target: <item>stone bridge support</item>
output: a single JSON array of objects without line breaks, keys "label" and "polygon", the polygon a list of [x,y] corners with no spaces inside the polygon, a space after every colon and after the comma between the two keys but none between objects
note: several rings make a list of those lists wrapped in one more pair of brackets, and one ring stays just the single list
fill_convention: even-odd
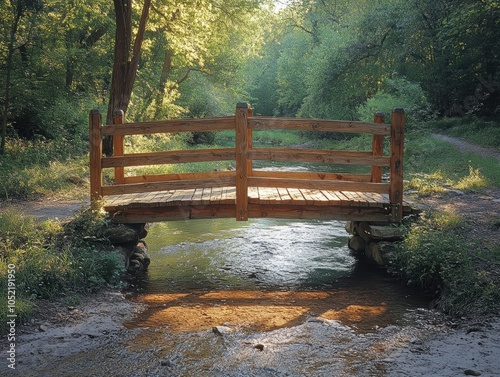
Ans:
[{"label": "stone bridge support", "polygon": [[404,229],[401,224],[387,223],[361,222],[359,221],[350,221],[346,223],[345,229],[350,235],[348,243],[349,248],[358,256],[365,259],[368,262],[383,267],[388,265],[391,254],[395,252],[394,242],[402,240],[405,234]]},{"label": "stone bridge support", "polygon": [[141,223],[129,224],[111,223],[103,230],[102,236],[108,239],[109,241],[115,248],[121,252],[124,257],[125,265],[126,268],[132,271],[139,271],[145,269],[150,263],[150,259],[147,253],[148,251],[147,245],[144,239],[148,233],[149,224]]}]

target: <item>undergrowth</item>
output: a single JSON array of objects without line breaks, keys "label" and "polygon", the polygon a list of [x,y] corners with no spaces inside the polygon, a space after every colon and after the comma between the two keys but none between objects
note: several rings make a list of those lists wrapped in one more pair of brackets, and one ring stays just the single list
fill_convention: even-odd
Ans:
[{"label": "undergrowth", "polygon": [[447,135],[454,136],[472,143],[485,147],[490,147],[495,148],[500,151],[500,127],[498,126],[499,120],[498,118],[481,118],[472,115],[464,117],[443,118],[430,122],[429,126],[436,131]]},{"label": "undergrowth", "polygon": [[408,181],[406,188],[416,190],[422,195],[440,194],[447,189],[455,189],[467,192],[480,192],[489,186],[500,187],[500,168],[497,159],[483,157],[473,153],[459,153],[457,149],[447,142],[434,138],[429,132],[414,132],[410,131],[405,138],[404,167],[405,177]]},{"label": "undergrowth", "polygon": [[88,190],[84,190],[89,174],[86,146],[80,142],[71,142],[63,140],[43,141],[45,140],[29,141],[14,139],[9,139],[6,145],[6,153],[1,156],[0,165],[0,200],[17,199],[30,200],[52,195],[57,192],[60,197],[81,197],[83,192],[87,194]]},{"label": "undergrowth", "polygon": [[398,276],[409,285],[418,287],[436,296],[436,304],[439,309],[456,316],[475,316],[493,312],[500,309],[500,277],[498,273],[500,262],[500,245],[492,244],[488,245],[480,244],[479,240],[472,239],[468,236],[469,232],[467,221],[452,212],[435,212],[423,214],[417,223],[412,224],[404,240],[398,246],[398,252],[393,254],[389,271]]},{"label": "undergrowth", "polygon": [[[111,245],[106,240],[97,238],[98,230],[106,221],[105,216],[97,211],[82,210],[72,222],[64,225],[58,221],[37,222],[31,218],[22,216],[12,210],[0,214],[0,318],[6,318],[7,302],[8,269],[15,271],[16,307],[17,320],[24,321],[34,312],[37,298],[50,299],[60,298],[75,294],[86,293],[102,287],[119,285],[124,268],[124,263],[120,254],[112,249]],[[0,323],[0,332],[5,331],[6,320]]]}]

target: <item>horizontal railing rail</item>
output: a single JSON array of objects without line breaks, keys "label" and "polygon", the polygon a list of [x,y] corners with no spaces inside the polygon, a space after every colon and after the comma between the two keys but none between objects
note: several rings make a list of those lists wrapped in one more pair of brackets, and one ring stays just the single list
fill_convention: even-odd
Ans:
[{"label": "horizontal railing rail", "polygon": [[[392,219],[399,221],[402,217],[402,202],[403,184],[402,171],[404,132],[404,110],[394,109],[390,124],[384,124],[384,114],[376,114],[373,123],[365,122],[289,118],[255,117],[246,103],[238,103],[235,116],[214,118],[125,123],[122,110],[115,111],[112,125],[101,125],[101,114],[96,109],[90,112],[90,146],[91,198],[93,202],[104,196],[157,191],[179,190],[214,187],[234,187],[236,192],[236,220],[248,220],[248,187],[264,187],[350,191],[385,194],[389,195]],[[283,129],[317,132],[372,134],[372,151],[315,150],[294,148],[258,148],[253,146],[253,131]],[[125,153],[124,137],[128,135],[147,135],[163,133],[227,131],[235,131],[235,148],[225,148],[165,151],[144,153]],[[252,169],[255,160],[304,163],[362,165],[371,167],[371,174],[349,174],[311,171],[305,172],[262,171]],[[199,173],[152,174],[125,176],[125,168],[130,167],[199,162],[206,161],[235,161],[235,170]],[[102,156],[102,141],[104,136],[113,136],[114,155],[108,157]],[[114,178],[112,184],[103,184],[103,169],[114,168]],[[383,155],[384,137],[390,137],[389,156]],[[389,182],[382,182],[382,168],[389,168]]]}]

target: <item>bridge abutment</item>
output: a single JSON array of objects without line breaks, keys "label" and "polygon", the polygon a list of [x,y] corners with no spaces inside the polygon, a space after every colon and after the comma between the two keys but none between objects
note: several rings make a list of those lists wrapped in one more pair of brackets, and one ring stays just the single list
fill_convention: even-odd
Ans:
[{"label": "bridge abutment", "polygon": [[147,244],[144,240],[148,233],[148,223],[133,223],[129,224],[115,223],[110,223],[103,231],[103,236],[108,239],[111,244],[123,255],[125,267],[130,270],[137,271],[145,269],[150,263],[150,259],[148,255],[148,249]]},{"label": "bridge abutment", "polygon": [[400,225],[389,223],[354,221],[348,221],[345,226],[346,231],[350,234],[348,245],[351,250],[360,258],[370,263],[383,267],[388,266],[390,257],[395,251],[394,242],[402,240],[404,236],[404,230]]}]

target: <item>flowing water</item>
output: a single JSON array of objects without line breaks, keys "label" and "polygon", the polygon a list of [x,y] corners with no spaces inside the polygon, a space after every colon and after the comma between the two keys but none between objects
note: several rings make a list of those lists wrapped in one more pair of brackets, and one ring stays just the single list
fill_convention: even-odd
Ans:
[{"label": "flowing water", "polygon": [[137,279],[133,291],[133,299],[146,304],[148,308],[126,326],[130,329],[148,329],[134,339],[134,350],[152,349],[152,354],[146,362],[152,375],[193,376],[325,376],[384,375],[384,362],[374,362],[380,353],[389,348],[393,337],[401,337],[395,329],[408,323],[407,314],[425,305],[425,299],[408,291],[383,271],[359,262],[347,247],[347,234],[341,221],[297,221],[270,219],[256,219],[241,223],[228,219],[158,223],[153,225],[147,238],[151,260],[147,274]]}]

